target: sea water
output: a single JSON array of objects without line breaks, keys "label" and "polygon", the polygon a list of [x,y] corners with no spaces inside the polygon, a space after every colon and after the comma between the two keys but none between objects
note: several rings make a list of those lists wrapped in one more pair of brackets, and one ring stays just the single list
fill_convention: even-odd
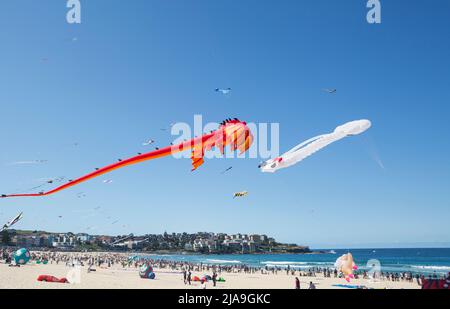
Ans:
[{"label": "sea water", "polygon": [[333,268],[336,260],[340,255],[351,252],[360,270],[370,270],[372,261],[368,264],[369,260],[377,260],[380,264],[381,272],[411,272],[415,274],[433,274],[442,275],[450,272],[450,248],[440,248],[432,249],[428,248],[426,249],[353,249],[349,250],[335,249],[320,249],[327,253],[319,254],[246,254],[240,255],[236,254],[212,255],[190,255],[186,254],[156,255],[149,255],[148,257],[154,259],[162,259],[174,261],[222,265],[244,265],[260,267],[278,267],[284,269],[288,267],[292,269],[305,270],[312,268]]}]

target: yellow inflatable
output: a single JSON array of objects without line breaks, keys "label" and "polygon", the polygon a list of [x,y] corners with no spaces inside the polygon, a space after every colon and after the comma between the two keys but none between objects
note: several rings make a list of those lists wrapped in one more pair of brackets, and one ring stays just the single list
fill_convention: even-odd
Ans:
[{"label": "yellow inflatable", "polygon": [[350,279],[354,279],[354,275],[353,272],[358,268],[354,262],[353,257],[351,253],[348,253],[343,255],[336,260],[335,265],[336,269],[341,272],[344,276],[345,280],[350,283]]}]

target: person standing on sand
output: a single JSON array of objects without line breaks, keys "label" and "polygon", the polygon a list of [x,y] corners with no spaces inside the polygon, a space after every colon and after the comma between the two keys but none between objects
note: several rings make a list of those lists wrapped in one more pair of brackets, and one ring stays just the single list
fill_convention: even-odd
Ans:
[{"label": "person standing on sand", "polygon": [[316,289],[316,287],[311,280],[309,287],[309,289]]},{"label": "person standing on sand", "polygon": [[217,274],[218,273],[214,272],[212,278],[214,288],[215,287],[216,287],[217,278]]},{"label": "person standing on sand", "polygon": [[300,282],[297,276],[295,279],[295,289],[300,289]]},{"label": "person standing on sand", "polygon": [[186,270],[183,270],[183,276],[184,284],[186,284],[187,274]]},{"label": "person standing on sand", "polygon": [[189,270],[187,277],[188,284],[191,285],[191,273]]}]

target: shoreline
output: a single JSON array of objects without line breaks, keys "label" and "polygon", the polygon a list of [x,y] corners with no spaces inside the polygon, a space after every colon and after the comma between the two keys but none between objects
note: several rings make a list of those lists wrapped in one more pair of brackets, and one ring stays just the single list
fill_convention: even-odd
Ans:
[{"label": "shoreline", "polygon": [[[388,273],[382,274],[375,280],[362,273],[358,275],[348,283],[338,274],[334,273],[333,269],[322,267],[315,267],[308,269],[283,269],[279,267],[255,267],[242,264],[238,265],[224,264],[206,264],[201,262],[183,261],[176,261],[139,256],[133,259],[129,253],[91,252],[72,253],[66,252],[31,251],[32,259],[26,264],[19,267],[12,267],[1,260],[0,265],[0,288],[13,289],[33,288],[46,289],[74,288],[91,289],[101,288],[120,289],[145,289],[149,288],[164,289],[193,289],[198,288],[219,289],[293,289],[295,285],[295,279],[299,278],[302,290],[308,288],[311,282],[318,289],[353,289],[357,288],[378,289],[420,289],[419,281],[407,274],[396,276]],[[206,282],[206,286],[197,281],[192,281],[190,285],[183,282],[183,275],[184,271],[192,273],[192,278],[198,277],[211,276],[215,273],[226,280],[214,287],[211,281]],[[155,280],[141,278],[139,274],[140,265],[148,262],[153,268],[153,272],[157,275]],[[40,282],[36,279],[41,275],[45,275],[68,279],[71,284]]]},{"label": "shoreline", "polygon": [[[301,289],[307,289],[312,281],[317,289],[353,289],[358,286],[370,289],[420,289],[419,285],[414,282],[378,281],[379,282],[362,279],[355,279],[348,283],[343,278],[326,278],[319,274],[312,276],[306,275],[302,276],[288,275],[282,271],[275,274],[257,272],[253,273],[229,272],[221,272],[218,276],[224,278],[226,282],[218,282],[215,288],[210,280],[202,287],[199,281],[193,281],[190,285],[183,282],[183,275],[181,270],[153,267],[156,276],[154,280],[139,278],[139,268],[131,267],[122,268],[118,265],[111,267],[96,267],[96,272],[88,272],[87,267],[83,266],[76,268],[63,265],[50,264],[44,265],[31,264],[20,267],[10,267],[4,264],[0,264],[0,272],[2,276],[0,283],[0,289],[105,289],[199,289],[203,288],[210,289],[235,289],[239,290],[252,289],[294,289],[296,276],[300,281]],[[36,279],[41,275],[50,275],[59,278],[75,278],[74,283],[63,283],[40,282]],[[192,276],[202,277],[208,271],[200,270],[192,270]]]}]

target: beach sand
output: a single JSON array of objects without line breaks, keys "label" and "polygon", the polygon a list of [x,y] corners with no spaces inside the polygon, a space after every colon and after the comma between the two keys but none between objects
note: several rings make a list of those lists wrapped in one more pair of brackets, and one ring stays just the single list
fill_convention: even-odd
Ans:
[{"label": "beach sand", "polygon": [[[74,269],[63,264],[39,264],[32,263],[19,267],[9,267],[5,264],[0,264],[0,289],[22,289],[26,288],[51,289],[99,289],[103,288],[116,289],[200,289],[200,282],[193,282],[190,286],[184,284],[182,274],[178,271],[154,268],[156,280],[140,279],[137,268],[131,267],[123,268],[119,265],[109,268],[101,268],[97,267],[95,272],[87,273],[87,266],[79,267],[79,276],[73,274],[78,273]],[[226,282],[218,282],[215,288],[211,281],[206,284],[206,289],[293,289],[295,276],[287,275],[285,271],[281,271],[276,274],[263,274],[259,273],[251,274],[222,272],[219,276],[225,278]],[[387,281],[373,282],[365,279],[351,280],[350,285],[363,285],[371,288],[382,289],[420,289],[416,282],[395,282]],[[323,278],[321,274],[316,277],[299,277],[301,284],[301,289],[307,289],[311,280],[318,289],[348,289],[332,286],[336,284],[348,284],[344,279],[334,278]],[[68,284],[44,282],[37,281],[38,275],[50,275],[60,278],[64,277],[75,278],[78,283]],[[204,273],[192,272],[192,276],[202,277]],[[72,270],[72,275],[68,272]]]}]

